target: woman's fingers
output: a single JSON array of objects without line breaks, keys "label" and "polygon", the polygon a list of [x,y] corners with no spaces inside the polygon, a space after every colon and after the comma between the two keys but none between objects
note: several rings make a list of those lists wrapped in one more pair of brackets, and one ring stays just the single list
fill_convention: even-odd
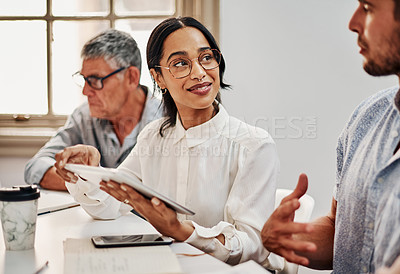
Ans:
[{"label": "woman's fingers", "polygon": [[100,182],[100,189],[101,189],[109,194],[118,200],[122,202],[126,199],[128,198],[128,197],[125,192],[120,189],[120,184],[111,180],[109,181],[104,181]]},{"label": "woman's fingers", "polygon": [[108,181],[106,182],[104,181],[100,183],[101,187],[100,188],[121,202],[125,202],[126,199],[129,200],[129,204],[139,213],[145,217],[151,214],[152,211],[154,211],[153,207],[150,201],[142,195],[140,194],[127,184],[120,184],[113,181]]},{"label": "woman's fingers", "polygon": [[175,211],[169,208],[159,199],[155,197],[149,199],[139,193],[127,184],[121,184],[111,181],[106,182],[102,181],[100,184],[100,188],[117,199],[122,202],[129,201],[129,203],[135,210],[155,227],[161,234],[183,240],[187,239],[192,232],[193,228],[190,226],[191,230],[183,231],[182,226],[178,219]]}]

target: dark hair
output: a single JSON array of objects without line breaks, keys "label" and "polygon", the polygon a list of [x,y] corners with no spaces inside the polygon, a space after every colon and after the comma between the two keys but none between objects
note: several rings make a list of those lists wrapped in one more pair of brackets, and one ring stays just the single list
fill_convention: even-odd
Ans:
[{"label": "dark hair", "polygon": [[400,0],[394,0],[395,4],[394,15],[395,20],[400,21]]},{"label": "dark hair", "polygon": [[[197,20],[191,17],[179,17],[177,18],[169,18],[160,23],[151,33],[147,46],[147,62],[149,70],[154,69],[157,73],[161,73],[161,69],[155,66],[160,65],[160,61],[163,55],[163,44],[166,38],[172,33],[179,29],[187,27],[193,27],[201,31],[207,40],[211,48],[220,51],[216,41],[210,32]],[[176,122],[177,108],[175,102],[168,91],[162,94],[162,98],[164,106],[164,113],[167,118],[165,122],[161,125],[159,133],[163,137],[163,131],[168,128],[174,126]],[[221,61],[219,66],[220,88],[225,89],[231,86],[223,82],[223,77],[225,69],[225,62],[223,56],[221,56]],[[160,89],[153,78],[154,92]],[[219,102],[221,102],[221,96],[219,91],[215,99]],[[218,112],[218,103],[214,102],[213,105]]]}]

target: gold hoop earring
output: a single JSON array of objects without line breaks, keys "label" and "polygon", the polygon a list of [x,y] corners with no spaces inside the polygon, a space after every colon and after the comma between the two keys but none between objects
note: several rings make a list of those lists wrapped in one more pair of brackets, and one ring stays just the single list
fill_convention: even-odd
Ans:
[{"label": "gold hoop earring", "polygon": [[161,91],[161,94],[164,95],[168,92],[168,90],[166,87],[165,89],[161,89],[162,93]]}]

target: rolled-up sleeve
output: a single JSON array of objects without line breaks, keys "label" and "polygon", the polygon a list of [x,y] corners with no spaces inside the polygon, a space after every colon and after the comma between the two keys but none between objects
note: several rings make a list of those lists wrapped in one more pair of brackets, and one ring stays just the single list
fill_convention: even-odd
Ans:
[{"label": "rolled-up sleeve", "polygon": [[131,207],[117,200],[116,199],[100,189],[98,185],[86,182],[80,179],[78,179],[77,183],[66,183],[66,186],[70,194],[74,197],[75,201],[79,203],[84,210],[94,219],[115,219],[128,212],[133,209]]},{"label": "rolled-up sleeve", "polygon": [[47,170],[53,166],[55,162],[55,154],[67,147],[77,144],[82,143],[81,138],[81,124],[79,120],[81,116],[80,113],[74,112],[68,119],[65,125],[59,129],[55,135],[38,151],[35,156],[26,163],[24,174],[25,182],[29,184],[39,184]]},{"label": "rolled-up sleeve", "polygon": [[[251,150],[244,150],[239,160],[239,169],[226,204],[224,214],[224,221],[211,228],[206,228],[192,222],[195,229],[192,235],[185,241],[201,249],[230,264],[235,264],[249,260],[253,260],[270,268],[280,268],[283,262],[273,263],[268,260],[269,252],[263,247],[260,234],[262,227],[274,209],[275,196],[277,176],[279,172],[279,162],[276,149],[275,144],[271,142],[266,142],[260,146]],[[215,237],[223,233],[225,239],[225,243],[223,246]]]}]

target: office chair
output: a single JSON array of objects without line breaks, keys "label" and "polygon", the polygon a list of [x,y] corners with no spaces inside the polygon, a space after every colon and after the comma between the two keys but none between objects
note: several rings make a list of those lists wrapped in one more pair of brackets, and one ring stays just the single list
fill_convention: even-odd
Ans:
[{"label": "office chair", "polygon": [[[305,194],[300,200],[300,208],[295,212],[295,216],[294,220],[297,222],[307,222],[310,220],[311,216],[314,206],[314,200],[310,195]],[[280,274],[298,274],[298,265],[293,263],[288,262],[284,259],[284,269],[275,273]],[[293,192],[292,190],[286,189],[277,189],[275,199],[275,208],[278,206],[283,198]]]}]

